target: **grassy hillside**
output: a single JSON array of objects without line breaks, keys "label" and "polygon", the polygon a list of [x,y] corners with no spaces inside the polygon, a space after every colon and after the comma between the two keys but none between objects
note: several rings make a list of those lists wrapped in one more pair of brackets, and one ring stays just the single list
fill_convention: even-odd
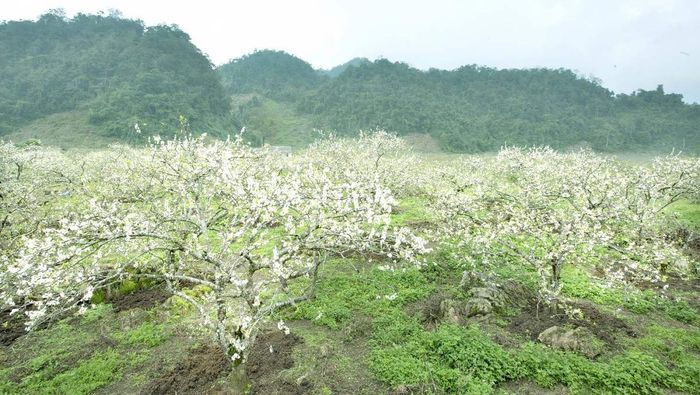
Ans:
[{"label": "grassy hillside", "polygon": [[106,148],[109,144],[124,141],[116,137],[108,137],[99,132],[97,126],[90,124],[90,113],[85,110],[77,110],[52,114],[42,118],[32,121],[13,132],[3,135],[2,139],[19,144],[29,141],[37,141],[44,145],[59,147],[64,149],[83,148]]},{"label": "grassy hillside", "polygon": [[254,146],[260,146],[265,144],[276,145],[286,145],[298,148],[303,148],[318,137],[314,132],[313,120],[308,116],[300,113],[291,105],[281,101],[277,101],[258,94],[232,95],[231,100],[232,110],[237,119],[246,127],[246,137]]}]

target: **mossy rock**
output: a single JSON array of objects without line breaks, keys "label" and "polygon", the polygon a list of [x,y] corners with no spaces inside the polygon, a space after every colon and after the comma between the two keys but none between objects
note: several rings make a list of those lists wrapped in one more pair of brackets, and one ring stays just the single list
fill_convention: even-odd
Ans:
[{"label": "mossy rock", "polygon": [[573,329],[557,326],[553,326],[543,331],[538,337],[538,340],[544,344],[558,350],[577,352],[586,356],[592,358],[600,354],[603,350],[602,342],[586,327],[578,327]]}]

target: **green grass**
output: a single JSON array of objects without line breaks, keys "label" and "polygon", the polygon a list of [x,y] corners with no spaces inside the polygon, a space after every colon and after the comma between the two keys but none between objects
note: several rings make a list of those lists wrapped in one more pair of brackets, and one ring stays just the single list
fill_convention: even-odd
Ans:
[{"label": "green grass", "polygon": [[149,365],[150,352],[157,347],[167,347],[166,342],[170,342],[173,323],[153,314],[139,310],[114,313],[109,304],[101,304],[81,317],[69,317],[47,329],[38,330],[16,340],[12,347],[0,350],[0,394],[88,394],[122,380],[127,372],[148,372],[160,367],[155,364]]},{"label": "green grass", "polygon": [[24,349],[34,356],[27,359],[23,358],[12,365],[0,370],[0,393],[35,394],[39,393],[54,394],[87,394],[120,378],[124,369],[144,360],[144,354],[135,351],[117,350],[101,345],[97,337],[67,324],[61,324],[50,330],[36,332],[44,338],[34,344],[35,348]]},{"label": "green grass", "polygon": [[424,299],[435,292],[435,287],[427,281],[424,275],[414,268],[406,269],[398,272],[384,271],[374,268],[359,273],[349,272],[345,269],[350,266],[348,262],[340,260],[329,263],[331,266],[324,275],[324,280],[318,284],[315,299],[307,303],[299,304],[290,318],[311,320],[316,323],[334,329],[339,329],[355,317],[357,312],[370,317],[381,317],[408,303]]},{"label": "green grass", "polygon": [[399,203],[395,213],[391,214],[391,221],[392,225],[396,226],[419,227],[423,224],[430,223],[435,221],[435,217],[427,207],[427,201],[423,198],[415,197],[403,198]]},{"label": "green grass", "polygon": [[168,334],[164,332],[166,327],[162,324],[156,324],[149,322],[145,322],[138,327],[128,331],[115,334],[115,338],[126,345],[135,346],[142,345],[151,348],[163,343],[168,338]]},{"label": "green grass", "polygon": [[[369,317],[371,329],[368,334],[368,367],[373,376],[394,389],[422,393],[440,393],[481,394],[494,393],[504,382],[525,380],[550,389],[563,384],[572,393],[623,393],[656,394],[670,390],[692,392],[698,389],[696,374],[700,358],[688,352],[696,352],[700,339],[695,329],[684,333],[653,330],[638,342],[632,338],[626,350],[616,354],[607,354],[599,360],[592,360],[576,353],[556,351],[539,344],[528,342],[511,348],[495,343],[484,328],[476,325],[467,326],[439,325],[432,330],[421,323],[418,316],[411,315],[409,306],[420,303],[439,290],[431,273],[434,268],[427,270],[408,269],[394,273],[370,269],[357,273],[341,270],[342,262],[336,262],[334,267],[323,273],[316,299],[299,304],[285,319],[308,319],[326,333],[320,343],[332,344],[342,338],[360,317]],[[589,282],[584,282],[585,275],[573,270],[567,273],[566,292],[606,305],[624,302],[624,293],[595,287]],[[645,313],[664,305],[656,296],[641,296],[641,301],[628,303]],[[459,270],[442,265],[441,271]],[[650,303],[648,311],[643,302]],[[449,292],[460,292],[453,287]],[[676,359],[669,359],[670,352]]]},{"label": "green grass", "polygon": [[562,274],[562,293],[566,296],[593,301],[597,304],[613,307],[623,307],[632,312],[640,314],[646,314],[654,312],[661,312],[676,320],[686,323],[700,323],[700,314],[684,300],[663,297],[651,290],[641,290],[631,287],[627,289],[607,287],[593,282],[581,268],[565,267]]},{"label": "green grass", "polygon": [[681,200],[669,206],[669,210],[676,215],[679,221],[684,225],[692,228],[700,232],[700,203],[689,201],[691,200]]},{"label": "green grass", "polygon": [[120,377],[124,367],[138,360],[143,360],[134,353],[125,356],[125,355],[112,349],[97,353],[74,368],[60,374],[47,381],[32,382],[31,377],[22,383],[29,383],[22,391],[29,393],[36,393],[41,392],[45,393],[68,394],[88,394]]},{"label": "green grass", "polygon": [[1,136],[3,140],[10,141],[19,144],[31,139],[40,140],[42,145],[59,147],[64,149],[77,150],[103,148],[119,140],[103,136],[94,126],[89,123],[89,115],[87,111],[77,111],[58,113],[36,120],[13,133]]}]

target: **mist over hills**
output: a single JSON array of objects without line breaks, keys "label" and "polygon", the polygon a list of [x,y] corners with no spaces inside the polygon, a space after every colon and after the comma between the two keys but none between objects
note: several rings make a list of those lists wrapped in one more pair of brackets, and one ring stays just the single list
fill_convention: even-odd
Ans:
[{"label": "mist over hills", "polygon": [[[601,86],[598,81],[582,77],[567,69],[497,69],[469,64],[454,70],[419,70],[400,62],[357,58],[329,70],[315,70],[308,62],[281,51],[264,50],[243,56],[215,69],[205,55],[191,43],[188,35],[175,26],[146,26],[141,22],[110,15],[78,15],[71,19],[48,13],[35,21],[5,22],[0,25],[0,138],[17,140],[35,137],[69,147],[75,140],[70,134],[79,133],[84,144],[90,146],[107,140],[139,143],[151,134],[169,134],[183,127],[219,136],[246,126],[251,142],[301,146],[313,140],[313,128],[333,130],[342,135],[354,135],[359,129],[382,128],[404,135],[430,135],[445,151],[478,152],[495,150],[504,145],[550,145],[557,148],[583,146],[602,151],[672,151],[700,152],[700,105],[684,104],[681,95],[665,92],[662,88],[619,95]],[[60,128],[45,136],[55,123]],[[138,122],[140,134],[133,127]]]}]

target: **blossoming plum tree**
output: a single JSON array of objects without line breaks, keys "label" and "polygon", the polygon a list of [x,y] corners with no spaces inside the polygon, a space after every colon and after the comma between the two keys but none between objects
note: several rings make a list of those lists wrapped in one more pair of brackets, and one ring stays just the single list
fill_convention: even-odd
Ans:
[{"label": "blossoming plum tree", "polygon": [[618,161],[584,151],[564,154],[545,148],[526,150],[507,147],[492,159],[477,158],[465,161],[461,167],[465,176],[451,183],[457,187],[444,190],[435,199],[435,208],[441,215],[445,225],[442,230],[444,240],[469,246],[463,259],[479,271],[484,269],[478,265],[509,259],[532,265],[540,275],[540,301],[555,308],[560,295],[562,270],[565,264],[574,264],[588,260],[599,264],[607,280],[632,281],[645,280],[658,281],[661,273],[672,267],[676,270],[686,270],[688,261],[673,241],[668,239],[661,228],[666,217],[661,214],[664,208],[700,187],[695,176],[700,170],[700,161],[673,156],[656,160],[648,167],[626,165]]},{"label": "blossoming plum tree", "polygon": [[[312,296],[318,270],[329,254],[382,254],[416,262],[416,254],[425,250],[424,241],[404,229],[391,228],[389,218],[394,199],[378,178],[361,174],[362,168],[353,171],[337,172],[312,160],[292,160],[269,151],[252,151],[239,137],[225,142],[205,143],[205,137],[185,137],[167,141],[156,139],[149,149],[113,148],[109,158],[89,165],[99,170],[81,181],[80,197],[56,224],[22,236],[16,254],[3,254],[0,282],[13,285],[2,289],[2,300],[17,312],[25,310],[31,327],[56,313],[74,308],[86,309],[95,290],[129,278],[146,278],[164,282],[171,293],[193,305],[220,345],[234,361],[243,361],[260,325],[274,310]],[[203,296],[195,297],[182,289],[186,286],[197,286]]]}]

